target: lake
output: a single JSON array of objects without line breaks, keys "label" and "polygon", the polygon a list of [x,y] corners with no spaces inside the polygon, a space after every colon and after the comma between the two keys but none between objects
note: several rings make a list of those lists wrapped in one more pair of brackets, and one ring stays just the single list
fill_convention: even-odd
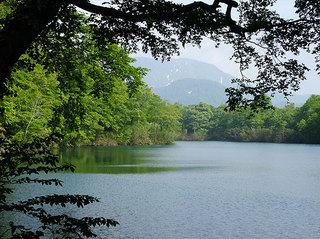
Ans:
[{"label": "lake", "polygon": [[320,145],[312,145],[215,142],[177,142],[172,145],[159,146],[111,147],[84,147],[62,151],[60,155],[63,162],[70,162],[77,166],[76,174],[56,174],[55,176],[65,181],[64,188],[48,187],[38,193],[66,193],[87,194],[99,197],[101,202],[93,204],[83,209],[70,208],[68,213],[74,216],[102,216],[119,220],[120,226],[108,229],[103,227],[96,230],[101,238],[193,238],[298,238],[320,238]]}]

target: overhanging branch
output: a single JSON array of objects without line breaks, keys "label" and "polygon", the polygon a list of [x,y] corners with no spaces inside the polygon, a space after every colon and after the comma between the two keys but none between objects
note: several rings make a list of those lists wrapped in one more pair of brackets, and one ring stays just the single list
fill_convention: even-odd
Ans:
[{"label": "overhanging branch", "polygon": [[172,3],[172,11],[168,12],[155,11],[158,13],[143,13],[139,14],[132,12],[126,12],[112,8],[108,7],[100,6],[93,4],[85,0],[71,0],[70,2],[76,6],[86,11],[104,16],[122,19],[126,21],[138,22],[142,22],[147,20],[153,19],[157,21],[166,21],[173,20],[185,13],[187,13],[197,9],[201,9],[213,14],[216,13],[218,8],[220,8],[220,3],[223,3],[227,5],[226,16],[226,21],[231,30],[238,33],[243,29],[241,27],[236,25],[235,21],[231,17],[231,12],[232,8],[238,7],[238,3],[233,0],[214,0],[212,5],[199,1],[196,1],[187,5],[175,4]]}]

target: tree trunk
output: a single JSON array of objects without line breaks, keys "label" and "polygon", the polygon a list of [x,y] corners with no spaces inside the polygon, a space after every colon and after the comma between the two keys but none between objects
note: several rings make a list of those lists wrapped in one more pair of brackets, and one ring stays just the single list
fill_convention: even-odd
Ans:
[{"label": "tree trunk", "polygon": [[38,109],[39,96],[38,94],[33,104],[32,110],[31,114],[30,119],[26,127],[24,135],[23,142],[25,142],[27,136],[28,130],[31,124],[32,120],[36,117]]},{"label": "tree trunk", "polygon": [[14,13],[13,17],[4,27],[0,32],[0,97],[1,99],[5,91],[4,83],[5,79],[9,76],[14,64],[18,61],[19,57],[23,54],[36,38],[56,16],[63,3],[63,0],[29,0]]}]

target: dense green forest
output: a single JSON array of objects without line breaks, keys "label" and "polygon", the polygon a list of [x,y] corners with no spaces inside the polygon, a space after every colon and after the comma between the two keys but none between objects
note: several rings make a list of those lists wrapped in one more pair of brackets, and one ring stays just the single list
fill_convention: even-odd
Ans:
[{"label": "dense green forest", "polygon": [[[60,81],[57,73],[48,72],[42,64],[35,64],[32,70],[21,67],[14,72],[12,84],[8,85],[11,94],[4,97],[1,104],[4,109],[4,116],[0,127],[12,136],[11,141],[30,142],[37,137],[46,137],[54,130],[65,136],[59,146],[91,145],[132,145],[172,143],[175,139],[182,140],[211,140],[265,142],[320,143],[320,96],[312,95],[302,107],[295,107],[291,103],[284,108],[262,109],[257,112],[247,109],[229,112],[225,110],[225,106],[215,107],[202,103],[196,105],[182,106],[178,104],[171,104],[152,93],[150,89],[142,83],[133,90],[128,85],[125,79],[129,74],[141,80],[147,69],[133,67],[129,64],[135,61],[129,57],[127,53],[115,45],[109,45],[107,54],[118,55],[118,59],[110,66],[119,71],[107,71],[100,67],[93,64],[75,63],[71,68],[74,72],[68,71],[68,85]],[[71,77],[77,74],[81,75],[77,81],[72,81]],[[77,119],[72,121],[67,117]],[[101,87],[105,91],[98,91]]]},{"label": "dense green forest", "polygon": [[[0,123],[2,133],[13,142],[20,142],[25,143],[57,133],[63,137],[60,146],[89,145],[147,144],[172,142],[179,127],[180,112],[177,108],[162,100],[151,92],[141,80],[148,70],[130,65],[134,60],[129,57],[128,53],[115,44],[111,44],[106,41],[103,46],[94,43],[92,30],[86,23],[88,19],[82,15],[75,14],[76,21],[74,26],[59,26],[63,31],[63,35],[58,29],[50,31],[47,38],[35,43],[27,53],[21,57],[11,76],[11,80],[6,85],[8,93],[0,101],[2,113]],[[67,39],[62,36],[67,33],[71,35],[73,39]],[[78,47],[68,47],[76,42]],[[45,51],[41,49],[53,49],[54,51]]]},{"label": "dense green forest", "polygon": [[[12,141],[30,142],[37,137],[46,137],[53,131],[57,131],[64,136],[60,146],[91,145],[143,144],[163,143],[172,142],[179,127],[180,112],[176,107],[167,103],[151,92],[147,86],[139,86],[131,96],[126,83],[121,79],[116,79],[112,82],[103,82],[104,76],[100,78],[101,82],[95,87],[108,87],[107,91],[108,97],[99,97],[91,90],[97,83],[92,78],[86,77],[82,90],[73,88],[73,92],[64,91],[61,87],[56,74],[49,73],[40,65],[36,65],[33,70],[19,69],[13,74],[14,80],[10,87],[11,95],[5,97],[1,103],[4,108],[4,122],[2,122],[2,128],[12,135]],[[130,58],[116,46],[112,46],[117,54],[125,54],[126,59]],[[69,115],[77,120],[71,122]],[[96,71],[97,75],[106,73]],[[138,72],[136,68],[131,69]]]},{"label": "dense green forest", "polygon": [[[283,109],[258,109],[258,112],[253,112],[248,109],[233,111],[225,111],[225,106],[215,107],[201,103],[184,107],[178,104],[170,104],[153,93],[143,82],[143,78],[149,69],[133,66],[134,59],[130,58],[127,52],[116,44],[109,43],[108,39],[98,39],[96,29],[89,24],[90,20],[82,14],[70,11],[73,21],[56,22],[55,28],[50,29],[44,37],[39,37],[19,60],[13,70],[9,81],[5,84],[6,93],[0,100],[0,133],[13,142],[31,142],[36,138],[44,138],[58,132],[62,137],[59,146],[92,145],[128,145],[172,143],[175,139],[194,140],[221,140],[244,141],[319,143],[320,100],[318,96],[313,96],[300,108],[289,105]],[[4,18],[11,8],[7,8],[0,17]]]},{"label": "dense green forest", "polygon": [[[0,122],[0,134],[13,142],[31,143],[34,139],[45,138],[56,132],[63,137],[58,146],[97,145],[133,145],[170,143],[176,140],[215,140],[269,142],[320,143],[320,96],[312,96],[302,107],[296,108],[291,104],[282,109],[276,108],[252,110],[248,109],[232,111],[225,111],[226,106],[215,107],[202,103],[195,105],[183,106],[177,103],[173,105],[154,94],[142,81],[149,69],[133,66],[134,59],[130,58],[128,53],[116,44],[111,44],[106,41],[103,47],[93,41],[94,36],[90,27],[86,24],[87,18],[80,14],[74,14],[77,21],[75,26],[58,26],[72,36],[72,40],[60,37],[58,29],[50,31],[47,38],[35,43],[31,49],[21,57],[11,76],[11,81],[6,84],[7,93],[0,101],[2,112]],[[77,42],[77,48],[68,46]],[[41,49],[54,49],[45,52]]]},{"label": "dense green forest", "polygon": [[295,107],[291,103],[284,108],[262,109],[257,112],[253,112],[249,109],[245,109],[240,111],[225,111],[225,106],[215,107],[202,103],[195,105],[190,105],[182,108],[182,134],[179,139],[190,140],[214,140],[233,141],[256,142],[277,142],[300,143],[320,143],[320,96],[312,95],[305,103],[302,107]]}]

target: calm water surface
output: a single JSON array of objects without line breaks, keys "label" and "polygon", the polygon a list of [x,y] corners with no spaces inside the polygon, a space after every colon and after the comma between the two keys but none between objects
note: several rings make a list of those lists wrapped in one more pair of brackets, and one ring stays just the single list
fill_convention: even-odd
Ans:
[{"label": "calm water surface", "polygon": [[255,143],[201,142],[178,142],[168,146],[128,147],[85,147],[61,152],[62,162],[71,162],[77,166],[77,174],[57,174],[66,183],[62,189],[50,188],[44,192],[88,194],[99,197],[102,201],[83,209],[69,209],[69,214],[82,216],[86,215],[113,218],[120,222],[120,226],[113,228],[98,228],[99,238],[242,238],[320,238],[320,146]]}]

